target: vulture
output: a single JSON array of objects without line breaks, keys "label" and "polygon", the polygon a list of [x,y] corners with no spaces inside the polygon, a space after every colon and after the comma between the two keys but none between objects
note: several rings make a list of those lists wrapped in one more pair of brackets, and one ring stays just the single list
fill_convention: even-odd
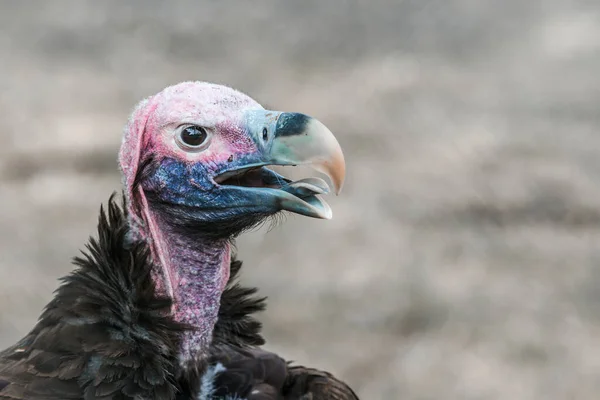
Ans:
[{"label": "vulture", "polygon": [[[284,211],[329,220],[333,212],[320,196],[332,190],[338,194],[345,178],[345,161],[340,146],[330,130],[318,120],[303,114],[266,110],[252,98],[229,87],[203,82],[184,82],[169,87],[137,104],[125,128],[118,159],[123,177],[122,201],[112,194],[106,207],[100,207],[97,237],[91,237],[80,256],[74,258],[75,269],[65,277],[30,332],[12,346],[0,353],[0,399],[166,399],[188,400],[223,399],[271,400],[280,399],[345,400],[358,398],[350,387],[327,372],[297,365],[263,349],[264,340],[255,313],[265,309],[265,298],[257,296],[257,288],[242,287],[237,281],[241,265],[234,252],[234,238]],[[330,185],[317,176],[293,181],[267,167],[275,165],[309,165],[330,178]]]}]

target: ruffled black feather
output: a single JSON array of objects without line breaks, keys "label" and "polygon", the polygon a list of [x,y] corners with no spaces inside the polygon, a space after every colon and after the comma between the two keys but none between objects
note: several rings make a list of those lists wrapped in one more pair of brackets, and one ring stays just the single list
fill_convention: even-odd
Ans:
[{"label": "ruffled black feather", "polygon": [[8,382],[0,392],[0,398],[27,399],[123,399],[139,396],[145,398],[173,398],[178,390],[175,377],[180,333],[186,328],[169,317],[171,299],[158,297],[151,276],[152,267],[147,247],[141,243],[125,246],[128,229],[127,218],[123,210],[116,202],[113,195],[109,200],[107,212],[101,207],[98,228],[98,239],[90,238],[85,251],[73,260],[77,268],[64,278],[53,299],[46,307],[33,330],[14,346],[0,353],[0,381]]},{"label": "ruffled black feather", "polygon": [[230,272],[230,277],[224,293],[222,294],[218,320],[213,333],[213,347],[224,346],[236,346],[241,348],[262,345],[266,342],[260,333],[263,325],[252,315],[258,312],[263,311],[266,307],[266,297],[257,297],[256,294],[259,289],[243,287],[236,281],[242,265],[241,261],[233,259],[231,263]]},{"label": "ruffled black feather", "polygon": [[98,239],[90,238],[82,255],[73,259],[77,269],[64,278],[53,299],[46,307],[32,331],[16,344],[0,353],[0,399],[58,400],[73,399],[165,399],[198,400],[202,381],[211,365],[222,364],[227,369],[215,377],[213,394],[230,398],[265,399],[298,399],[303,398],[340,400],[358,399],[347,386],[326,373],[301,367],[290,367],[282,358],[257,348],[264,343],[260,323],[252,314],[265,309],[265,298],[256,296],[257,289],[239,286],[237,279],[242,263],[234,259],[231,264],[230,279],[222,296],[218,320],[215,327],[209,358],[184,366],[180,366],[177,354],[181,333],[188,328],[170,318],[171,300],[157,295],[151,275],[153,267],[146,244],[129,242],[126,208],[118,206],[113,194],[108,203],[107,212],[101,207],[98,228]]}]

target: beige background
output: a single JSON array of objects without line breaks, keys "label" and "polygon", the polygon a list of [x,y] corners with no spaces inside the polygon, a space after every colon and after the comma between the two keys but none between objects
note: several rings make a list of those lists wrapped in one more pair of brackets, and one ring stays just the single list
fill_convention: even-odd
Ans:
[{"label": "beige background", "polygon": [[271,108],[309,113],[321,119],[336,133],[347,155],[348,181],[342,196],[331,199],[335,219],[329,222],[290,216],[282,226],[245,235],[238,244],[245,263],[244,282],[258,285],[270,298],[270,308],[262,317],[270,348],[300,362],[331,370],[351,383],[365,399],[597,399],[600,386],[600,7],[596,0],[571,0],[271,1],[5,1],[0,3],[0,348],[11,344],[31,327],[62,276],[71,269],[69,261],[94,231],[99,205],[121,186],[115,160],[122,126],[136,101],[170,84],[193,78],[224,83],[244,91]]}]

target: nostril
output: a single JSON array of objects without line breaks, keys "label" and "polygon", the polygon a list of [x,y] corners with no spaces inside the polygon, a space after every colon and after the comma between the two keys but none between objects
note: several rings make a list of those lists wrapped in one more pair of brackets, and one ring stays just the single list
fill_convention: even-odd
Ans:
[{"label": "nostril", "polygon": [[266,127],[265,128],[264,127],[262,132],[263,140],[266,141],[267,141],[268,137],[268,131]]}]

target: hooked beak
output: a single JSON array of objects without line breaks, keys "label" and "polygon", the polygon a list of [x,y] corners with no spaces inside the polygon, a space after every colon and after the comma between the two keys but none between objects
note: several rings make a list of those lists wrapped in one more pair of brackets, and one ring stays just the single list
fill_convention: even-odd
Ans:
[{"label": "hooked beak", "polygon": [[266,111],[260,112],[254,111],[249,114],[249,127],[256,127],[251,132],[253,138],[256,143],[262,146],[266,162],[272,165],[308,165],[328,176],[331,180],[335,193],[339,194],[343,186],[345,175],[345,160],[340,146],[333,134],[326,126],[316,119],[300,113],[289,113]]},{"label": "hooked beak", "polygon": [[[335,194],[339,194],[343,186],[345,175],[345,161],[340,145],[330,130],[318,120],[303,114],[280,112],[265,110],[250,110],[245,113],[245,124],[247,131],[259,150],[254,157],[242,158],[238,165],[230,166],[227,171],[223,171],[215,179],[216,183],[233,185],[240,184],[248,188],[271,191],[281,209],[317,218],[329,219],[333,216],[329,205],[317,196],[329,192],[329,186],[320,178],[309,178],[293,182],[264,167],[270,165],[292,166],[307,165],[329,177]],[[244,182],[240,183],[241,176],[245,177]],[[255,184],[248,184],[251,180]]]}]

